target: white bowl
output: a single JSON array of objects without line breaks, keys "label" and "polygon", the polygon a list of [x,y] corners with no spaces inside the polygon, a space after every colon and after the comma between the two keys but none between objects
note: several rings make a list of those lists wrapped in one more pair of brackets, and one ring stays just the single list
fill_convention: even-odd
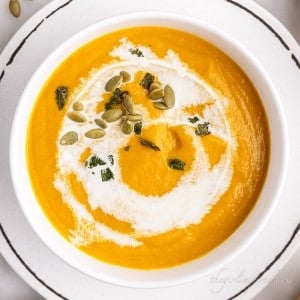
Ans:
[{"label": "white bowl", "polygon": [[[229,36],[217,28],[194,18],[166,13],[150,12],[138,12],[105,19],[83,30],[65,42],[46,59],[34,74],[27,85],[19,102],[12,127],[10,146],[10,165],[13,184],[20,205],[31,226],[48,247],[63,260],[84,273],[100,280],[118,285],[142,288],[155,288],[179,284],[190,281],[221,266],[240,253],[255,237],[263,227],[270,215],[282,188],[286,171],[288,150],[287,128],[280,100],[271,81],[262,67],[251,53]],[[248,76],[256,88],[263,102],[269,122],[271,138],[271,148],[270,163],[265,184],[257,202],[250,214],[242,224],[226,241],[204,256],[185,264],[170,268],[146,271],[125,268],[104,263],[89,256],[76,248],[62,237],[50,223],[39,205],[32,188],[26,164],[26,130],[34,103],[43,84],[59,64],[74,51],[86,43],[101,35],[123,28],[140,25],[156,25],[170,27],[182,30],[203,38],[218,47],[236,62]]]}]

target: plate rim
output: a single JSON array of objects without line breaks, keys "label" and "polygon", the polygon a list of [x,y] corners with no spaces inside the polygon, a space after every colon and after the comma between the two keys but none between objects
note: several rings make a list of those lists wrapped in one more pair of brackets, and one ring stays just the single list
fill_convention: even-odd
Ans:
[{"label": "plate rim", "polygon": [[[34,31],[35,32],[45,19],[49,18],[61,9],[62,9],[74,1],[72,0],[53,0],[34,14],[24,23],[7,44],[0,55],[0,67],[3,59],[3,70],[0,69],[0,83],[5,74],[5,70],[10,65],[20,49],[19,46],[24,44]],[[279,40],[286,50],[290,52],[290,57],[296,65],[300,72],[300,63],[298,58],[300,54],[300,49],[298,44],[294,38],[289,32],[273,15],[256,3],[251,0],[243,0],[239,1],[227,0],[223,0],[245,11],[264,24],[275,36]],[[0,231],[4,239],[7,243],[9,247],[16,257],[14,259],[10,254],[6,255],[4,248],[1,248],[1,252],[3,256],[13,268],[25,281],[39,293],[44,296],[48,296],[48,292],[44,294],[46,288],[58,297],[62,299],[68,299],[49,286],[33,272],[10,242],[9,238],[6,234],[4,229],[0,221]],[[254,281],[243,288],[242,290],[228,299],[233,299],[237,297],[246,290],[250,288],[261,276],[269,270],[269,268],[281,258],[300,231],[300,223],[299,223],[282,249],[265,269],[258,275]],[[18,259],[34,278],[26,276],[23,268],[20,268],[18,262],[16,264],[16,258]],[[277,30],[270,26],[265,25],[269,23],[267,23],[261,15],[265,16],[273,22]],[[34,21],[45,14],[50,8],[50,13],[43,17],[41,21],[32,29],[35,24]],[[298,247],[296,245],[291,252],[288,258],[285,259],[285,264],[296,251]],[[18,42],[24,31],[30,30],[31,30],[19,44]],[[8,55],[12,46],[17,44],[19,45],[16,50],[9,56]],[[31,282],[37,280],[45,286],[37,285]],[[5,64],[4,57],[9,57],[9,60]],[[256,14],[253,9],[254,9],[261,14]],[[281,36],[278,32],[283,33]]]}]

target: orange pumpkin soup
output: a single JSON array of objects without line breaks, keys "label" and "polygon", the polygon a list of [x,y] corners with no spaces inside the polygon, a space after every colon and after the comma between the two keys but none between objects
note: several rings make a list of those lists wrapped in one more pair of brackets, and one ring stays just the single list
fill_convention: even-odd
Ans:
[{"label": "orange pumpkin soup", "polygon": [[227,239],[241,224],[254,206],[264,183],[268,166],[270,144],[267,120],[261,100],[251,82],[239,67],[221,51],[202,39],[181,31],[159,27],[135,27],[117,31],[98,38],[83,46],[68,57],[55,71],[43,86],[33,109],[27,135],[27,148],[28,168],[32,184],[38,200],[48,219],[64,238],[84,252],[102,261],[131,268],[148,269],[168,267],[188,262],[205,254]]}]

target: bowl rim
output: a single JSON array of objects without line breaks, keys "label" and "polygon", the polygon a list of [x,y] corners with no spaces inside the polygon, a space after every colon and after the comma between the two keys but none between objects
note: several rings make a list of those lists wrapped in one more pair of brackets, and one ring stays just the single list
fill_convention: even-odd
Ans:
[{"label": "bowl rim", "polygon": [[[140,288],[154,288],[172,286],[188,282],[212,271],[230,261],[245,249],[255,238],[263,228],[270,216],[276,204],[283,187],[287,169],[289,143],[286,120],[278,94],[269,76],[255,57],[236,40],[218,28],[196,18],[175,13],[152,11],[140,11],[131,13],[126,13],[103,19],[96,23],[87,27],[75,34],[64,42],[47,57],[36,70],[27,84],[18,103],[11,129],[9,152],[10,171],[15,193],[22,211],[33,229],[46,246],[60,258],[71,266],[87,275],[102,281],[122,286]],[[275,136],[272,135],[272,129],[270,125],[271,145],[268,172],[266,176],[264,186],[255,205],[249,214],[239,227],[223,242],[205,255],[188,263],[164,269],[147,270],[131,269],[113,265],[99,261],[76,248],[59,234],[49,220],[38,203],[29,178],[25,181],[30,184],[29,189],[31,200],[31,204],[35,205],[33,214],[32,207],[28,207],[24,192],[28,192],[22,185],[20,179],[20,170],[23,177],[28,173],[26,161],[20,161],[25,158],[20,153],[26,156],[26,146],[27,126],[35,100],[31,99],[29,113],[22,122],[22,117],[25,105],[30,101],[28,96],[33,88],[34,82],[45,82],[60,63],[77,49],[98,36],[105,34],[105,31],[91,38],[87,38],[105,27],[111,28],[107,32],[112,32],[122,28],[138,26],[138,24],[130,25],[123,25],[127,22],[140,22],[145,20],[154,22],[158,25],[186,31],[208,41],[220,49],[228,56],[235,61],[246,74],[259,92],[251,77],[238,62],[231,51],[235,50],[251,64],[267,86],[270,94],[279,123]],[[278,142],[281,147],[281,151],[275,158],[279,159],[280,168],[281,172],[272,180],[279,184],[272,188],[272,199],[265,203],[261,203],[260,198],[265,197],[265,187],[269,182],[272,155],[274,151],[272,146],[274,138],[278,138]],[[75,262],[62,250],[80,259],[83,255],[85,259],[92,260],[92,264],[97,264],[113,270],[113,276],[95,268],[91,272],[90,265],[83,267],[81,263]],[[217,38],[224,43],[222,47],[209,39],[186,29],[205,31],[211,37]],[[241,238],[241,231],[250,232],[247,237],[243,237],[240,243],[235,242]],[[198,262],[211,256],[207,266]],[[17,146],[20,142],[20,133],[23,129],[21,148]],[[225,251],[225,255],[218,256],[221,248]],[[140,275],[135,280],[131,277],[132,273]],[[44,221],[42,225],[36,223],[41,217]],[[46,236],[44,230],[49,230],[50,235]],[[57,241],[59,246],[53,245],[53,241]],[[236,243],[234,250],[232,253],[232,245]],[[36,96],[42,87],[40,83],[38,91]],[[78,44],[81,38],[85,41]],[[174,272],[171,277],[167,273]],[[269,116],[266,110],[267,117],[270,122]],[[47,72],[48,76],[42,74]],[[60,53],[65,53],[62,57]],[[155,25],[147,23],[146,25]]]}]

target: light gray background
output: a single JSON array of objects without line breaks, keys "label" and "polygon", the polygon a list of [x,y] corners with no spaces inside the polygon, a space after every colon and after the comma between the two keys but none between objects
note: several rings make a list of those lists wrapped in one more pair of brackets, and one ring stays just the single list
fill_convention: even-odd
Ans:
[{"label": "light gray background", "polygon": [[[300,299],[300,270],[300,250],[290,259],[286,265],[260,294],[254,300],[292,300]],[[0,0],[0,53],[13,35],[29,17],[46,4],[50,2],[49,0],[19,0],[22,6],[22,15],[17,19],[11,16],[8,10],[8,4],[9,0]],[[39,300],[43,298],[32,290],[9,266],[0,254],[0,300]],[[280,20],[289,30],[299,43],[300,41],[300,0],[254,0],[259,4],[265,8]]]}]

